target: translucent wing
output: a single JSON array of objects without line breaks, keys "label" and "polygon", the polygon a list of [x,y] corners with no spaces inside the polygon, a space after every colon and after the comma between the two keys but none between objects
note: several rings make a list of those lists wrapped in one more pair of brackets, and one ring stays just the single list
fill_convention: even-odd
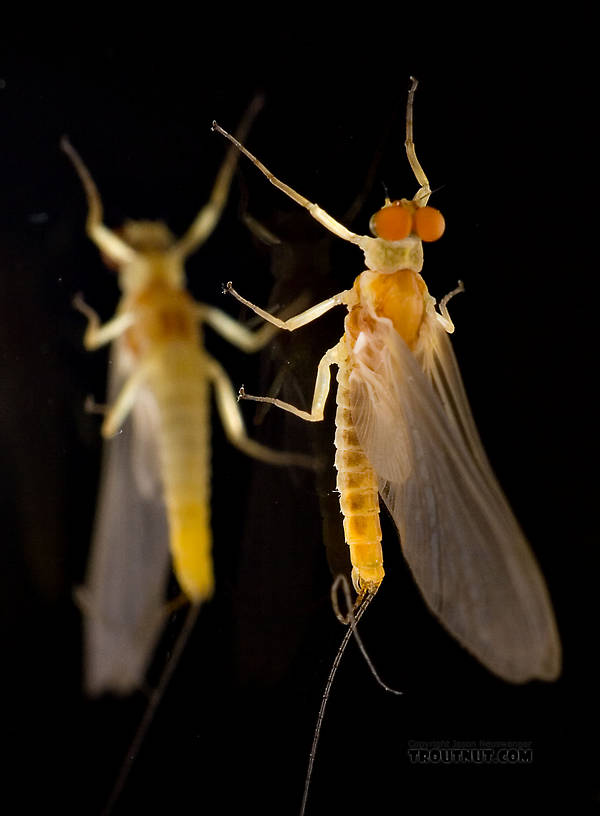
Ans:
[{"label": "translucent wing", "polygon": [[453,350],[449,335],[435,310],[433,299],[431,299],[426,316],[421,329],[419,347],[415,350],[415,355],[438,395],[448,419],[457,429],[471,454],[480,465],[482,475],[492,478],[490,484],[498,487],[473,419],[460,372]]},{"label": "translucent wing", "polygon": [[450,345],[432,307],[427,312],[421,348],[414,355],[386,318],[375,318],[374,330],[361,336],[355,346],[350,384],[352,413],[359,440],[378,475],[380,492],[398,527],[404,553],[425,600],[449,631],[489,669],[510,682],[523,682],[535,678],[553,680],[560,673],[561,647],[546,585],[528,545],[489,466],[472,419]]},{"label": "translucent wing", "polygon": [[[131,415],[118,435],[105,442],[98,509],[85,587],[78,592],[85,615],[85,686],[88,694],[97,695],[106,691],[126,695],[140,686],[164,623],[166,586],[169,574],[168,524],[162,497],[156,446],[156,408],[152,395],[146,390],[138,396]],[[113,402],[126,375],[116,342],[112,348],[112,364],[108,399]]]}]

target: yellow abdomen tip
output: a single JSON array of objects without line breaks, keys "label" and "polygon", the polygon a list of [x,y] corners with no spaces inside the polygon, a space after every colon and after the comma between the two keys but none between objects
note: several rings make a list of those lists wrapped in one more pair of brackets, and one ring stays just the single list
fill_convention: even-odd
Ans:
[{"label": "yellow abdomen tip", "polygon": [[184,508],[180,507],[171,515],[171,546],[174,570],[178,581],[186,596],[193,602],[202,602],[212,597],[214,590],[214,576],[211,551],[211,538],[206,507],[198,505],[189,505]]}]

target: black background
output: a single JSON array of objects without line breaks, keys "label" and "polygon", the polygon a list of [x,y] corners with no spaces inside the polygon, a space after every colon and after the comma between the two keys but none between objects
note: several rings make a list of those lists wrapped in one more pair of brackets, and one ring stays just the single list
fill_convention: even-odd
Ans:
[{"label": "black background", "polygon": [[[359,200],[348,227],[362,233],[385,194],[412,197],[416,188],[403,152],[405,102],[410,73],[420,78],[415,110],[416,147],[448,225],[443,241],[426,248],[424,278],[437,298],[464,279],[466,292],[451,303],[455,349],[486,450],[547,577],[564,643],[564,672],[558,683],[512,687],[493,677],[465,653],[428,614],[401,556],[395,531],[384,521],[386,579],[362,626],[364,641],[383,679],[406,693],[394,699],[378,688],[353,643],[341,664],[324,724],[307,814],[367,806],[381,813],[461,807],[465,813],[498,807],[535,812],[550,804],[568,804],[580,812],[597,804],[596,621],[594,598],[598,559],[592,547],[591,412],[593,309],[590,289],[597,264],[592,232],[586,251],[586,206],[592,199],[593,108],[583,69],[556,57],[551,42],[535,50],[526,36],[505,40],[497,51],[448,39],[444,53],[420,44],[416,33],[391,27],[376,43],[365,30],[346,37],[282,24],[278,36],[234,20],[196,32],[168,26],[149,35],[87,32],[36,42],[18,36],[3,50],[0,97],[0,297],[2,530],[0,584],[4,694],[0,697],[6,795],[17,790],[23,810],[42,805],[64,813],[98,813],[105,802],[144,707],[144,699],[88,701],[81,694],[81,621],[71,591],[82,581],[93,520],[101,451],[98,418],[83,411],[86,394],[104,398],[107,354],[82,350],[83,319],[70,306],[77,291],[107,319],[115,310],[119,290],[84,231],[85,201],[77,177],[57,145],[66,132],[89,166],[104,199],[106,222],[115,227],[126,217],[163,219],[181,234],[206,199],[224,153],[223,139],[209,130],[213,118],[232,131],[255,92],[264,91],[267,102],[246,143],[279,176],[341,220]],[[332,469],[318,482],[301,472],[270,469],[247,460],[226,444],[213,409],[213,520],[218,593],[206,607],[114,810],[116,814],[191,808],[193,812],[297,813],[321,690],[343,631],[331,611],[319,500],[331,544],[339,531]],[[248,322],[253,318],[219,290],[228,279],[256,303],[284,305],[306,291],[312,303],[350,286],[363,265],[359,251],[330,237],[243,160],[220,226],[187,267],[192,294]],[[284,364],[289,398],[308,408],[317,360],[342,332],[341,309],[250,360],[207,331],[207,347],[226,367],[235,385],[264,393]],[[410,741],[531,741],[532,765],[414,766],[406,758]],[[332,456],[332,401],[322,430],[271,412],[256,426],[251,405],[242,406],[251,436],[284,449],[316,448]],[[284,240],[274,252],[255,238],[241,222],[246,211]],[[177,635],[178,615],[160,648],[155,674]]]}]

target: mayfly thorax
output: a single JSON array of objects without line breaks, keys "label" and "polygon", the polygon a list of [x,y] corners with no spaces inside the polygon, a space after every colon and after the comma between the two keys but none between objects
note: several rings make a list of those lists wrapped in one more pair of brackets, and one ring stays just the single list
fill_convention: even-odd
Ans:
[{"label": "mayfly thorax", "polygon": [[[74,304],[89,320],[83,343],[88,350],[113,342],[109,404],[102,427],[102,435],[109,440],[91,558],[85,587],[79,594],[86,621],[86,689],[94,695],[106,691],[128,693],[140,685],[165,618],[165,598],[170,559],[183,594],[195,605],[211,597],[214,590],[210,521],[209,395],[213,391],[228,440],[246,454],[277,465],[310,464],[308,457],[272,451],[247,437],[235,395],[225,369],[204,350],[201,329],[206,324],[244,352],[258,351],[275,332],[269,325],[254,333],[216,308],[195,301],[185,290],[184,259],[206,241],[218,222],[228,195],[238,153],[231,147],[216,180],[211,196],[183,237],[176,240],[162,222],[130,221],[117,233],[102,222],[102,203],[90,173],[66,138],[61,145],[73,163],[85,189],[88,202],[87,232],[107,261],[117,268],[122,298],[114,318],[101,325],[98,316],[78,295]],[[245,132],[256,108],[250,110],[239,131]],[[129,414],[132,420],[120,431]]]},{"label": "mayfly thorax", "polygon": [[426,602],[450,632],[490,670],[513,683],[535,679],[554,680],[560,672],[561,648],[550,600],[541,572],[492,472],[473,421],[448,335],[455,330],[446,305],[463,283],[436,305],[421,275],[424,243],[436,240],[445,232],[442,213],[428,205],[432,189],[414,151],[412,115],[416,83],[413,79],[407,104],[406,154],[420,188],[412,200],[388,200],[370,221],[372,236],[354,234],[319,207],[279,180],[238,141],[213,122],[213,127],[226,137],[258,167],[271,183],[303,207],[331,233],[363,250],[366,268],[348,289],[287,320],[278,319],[244,299],[229,285],[230,292],[271,324],[292,332],[341,304],[349,310],[340,342],[325,352],[319,364],[310,412],[270,397],[240,396],[276,405],[308,421],[321,421],[330,386],[330,366],[337,365],[336,468],[345,536],[350,552],[353,582],[361,600],[375,593],[384,577],[378,497],[382,497],[398,528],[403,551]]}]

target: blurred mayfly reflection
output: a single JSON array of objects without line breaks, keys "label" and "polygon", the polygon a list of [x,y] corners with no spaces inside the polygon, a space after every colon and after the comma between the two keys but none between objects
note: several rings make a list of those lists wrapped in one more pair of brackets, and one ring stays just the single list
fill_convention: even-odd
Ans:
[{"label": "blurred mayfly reflection", "polygon": [[448,335],[455,330],[446,304],[462,288],[462,283],[437,305],[420,274],[423,264],[423,242],[436,241],[446,228],[442,214],[427,204],[432,190],[414,151],[412,113],[417,81],[413,80],[407,103],[406,155],[420,188],[412,200],[390,200],[370,219],[374,237],[357,235],[273,175],[238,141],[213,122],[213,127],[239,148],[269,180],[336,236],[361,248],[368,268],[356,278],[354,286],[289,319],[282,320],[257,307],[228,287],[235,297],[273,325],[293,332],[341,304],[348,309],[343,337],[319,362],[311,410],[306,412],[276,398],[250,396],[241,390],[240,397],[273,404],[309,422],[321,421],[329,389],[331,364],[338,367],[335,462],[345,536],[349,548],[358,609],[376,592],[384,577],[379,516],[379,494],[388,508],[399,531],[403,552],[428,606],[457,640],[494,673],[515,684],[533,679],[554,680],[561,671],[561,646],[546,585],[533,555],[492,472],[473,421]]},{"label": "blurred mayfly reflection", "polygon": [[[123,295],[115,317],[101,326],[97,315],[78,295],[74,304],[89,320],[83,343],[90,351],[113,341],[109,401],[101,432],[107,440],[100,499],[86,584],[79,594],[85,617],[85,688],[92,696],[108,691],[126,695],[141,685],[168,610],[165,601],[171,553],[175,575],[187,599],[196,606],[212,596],[214,589],[210,523],[209,428],[209,394],[212,386],[225,433],[231,443],[250,456],[277,465],[312,465],[308,457],[270,450],[247,437],[235,395],[225,369],[203,349],[202,326],[206,324],[244,352],[258,351],[276,331],[269,325],[254,333],[216,308],[196,302],[185,290],[184,259],[204,243],[216,226],[226,202],[239,152],[229,149],[209,199],[183,237],[176,240],[162,222],[127,221],[118,233],[103,225],[101,199],[88,170],[66,138],[62,144],[83,183],[88,201],[87,232],[108,262],[117,268]],[[239,128],[244,134],[259,106],[256,100]],[[131,413],[131,422],[120,428]]]}]

